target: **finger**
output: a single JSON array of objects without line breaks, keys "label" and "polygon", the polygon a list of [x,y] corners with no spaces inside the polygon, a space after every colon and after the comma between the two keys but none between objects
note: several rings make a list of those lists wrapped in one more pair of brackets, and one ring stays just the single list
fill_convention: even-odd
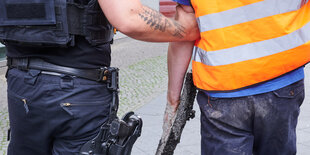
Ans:
[{"label": "finger", "polygon": [[181,14],[185,13],[185,12],[182,6],[181,5],[177,5],[176,8],[176,14],[180,13]]},{"label": "finger", "polygon": [[194,8],[193,10],[192,6],[179,4],[180,8],[181,6],[183,10],[187,13],[194,13]]}]

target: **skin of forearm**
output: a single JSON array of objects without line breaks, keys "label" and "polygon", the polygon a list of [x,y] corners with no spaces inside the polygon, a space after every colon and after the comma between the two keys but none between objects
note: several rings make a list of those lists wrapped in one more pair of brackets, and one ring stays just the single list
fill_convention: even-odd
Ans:
[{"label": "skin of forearm", "polygon": [[169,44],[168,51],[168,84],[167,99],[173,107],[177,107],[184,79],[184,77],[189,65],[192,53],[193,45],[194,47],[194,42],[173,42]]},{"label": "skin of forearm", "polygon": [[[106,0],[99,0],[99,3],[104,13],[112,25],[120,31],[125,34],[131,37],[139,40],[157,42],[180,41],[189,40],[193,40],[197,39],[199,35],[198,31],[193,30],[193,28],[186,28],[190,26],[185,24],[191,21],[184,22],[180,22],[172,19],[167,18],[158,12],[148,7],[142,5],[139,0],[120,0],[116,1]],[[195,23],[195,18],[191,19],[193,23]],[[184,11],[180,13],[184,13]]]},{"label": "skin of forearm", "polygon": [[[141,23],[139,24],[134,24],[139,27],[137,27],[136,31],[131,31],[133,32],[128,34],[128,35],[134,38],[143,40],[148,41],[169,41],[173,40],[178,41],[185,39],[186,33],[185,27],[180,24],[176,21],[172,19],[168,18],[164,16],[158,12],[148,7],[142,5],[142,9],[137,13],[140,19],[136,21]],[[137,28],[140,27],[143,26],[143,28]]]}]

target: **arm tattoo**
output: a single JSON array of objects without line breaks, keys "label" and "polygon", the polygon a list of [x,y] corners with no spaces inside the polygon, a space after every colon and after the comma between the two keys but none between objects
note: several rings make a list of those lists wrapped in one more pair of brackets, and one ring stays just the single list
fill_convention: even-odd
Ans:
[{"label": "arm tattoo", "polygon": [[171,35],[178,38],[183,38],[185,34],[185,28],[181,25],[175,21],[171,20],[168,19],[158,12],[150,8],[143,6],[143,10],[139,13],[139,15],[152,29],[157,30],[165,33],[168,28],[173,28],[174,30],[174,32],[170,32]]}]

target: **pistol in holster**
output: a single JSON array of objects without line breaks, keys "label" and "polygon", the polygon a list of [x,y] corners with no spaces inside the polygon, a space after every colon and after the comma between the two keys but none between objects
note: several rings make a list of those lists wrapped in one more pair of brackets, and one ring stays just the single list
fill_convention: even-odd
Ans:
[{"label": "pistol in holster", "polygon": [[118,90],[119,92],[118,81],[118,68],[108,67],[103,76],[107,79],[108,89],[112,91],[113,97],[112,102],[110,108],[110,113],[108,121],[102,125],[96,137],[86,143],[82,146],[80,151],[80,155],[130,155],[133,145],[137,139],[141,135],[142,127],[143,122],[141,118],[133,112],[129,112],[124,115],[122,119],[117,118],[117,112],[119,103]]}]

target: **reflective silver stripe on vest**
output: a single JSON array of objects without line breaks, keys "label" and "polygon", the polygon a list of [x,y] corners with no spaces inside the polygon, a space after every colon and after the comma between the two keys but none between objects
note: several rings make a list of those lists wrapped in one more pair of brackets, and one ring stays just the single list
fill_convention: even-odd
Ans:
[{"label": "reflective silver stripe on vest", "polygon": [[310,22],[300,29],[294,32],[284,36],[272,39],[254,43],[239,46],[220,50],[207,52],[202,49],[195,47],[193,53],[193,60],[202,63],[206,65],[213,66],[225,65],[244,61],[263,57],[289,50],[304,44],[310,40]]},{"label": "reflective silver stripe on vest", "polygon": [[217,13],[210,14],[197,18],[197,22],[198,22],[200,28],[200,32],[203,32],[230,26],[246,22],[262,18],[275,15],[284,13],[297,10],[300,8],[301,0],[267,0],[255,3],[241,7],[221,12]]}]

